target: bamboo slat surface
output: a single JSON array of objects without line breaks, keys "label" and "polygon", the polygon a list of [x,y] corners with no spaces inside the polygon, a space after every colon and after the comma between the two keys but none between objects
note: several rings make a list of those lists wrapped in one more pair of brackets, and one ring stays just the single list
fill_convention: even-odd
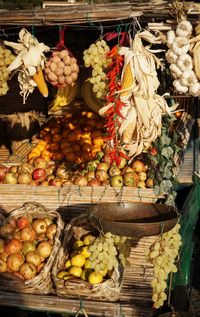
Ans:
[{"label": "bamboo slat surface", "polygon": [[[133,240],[133,243],[129,260],[132,266],[126,268],[122,289],[119,298],[118,302],[112,302],[88,300],[82,300],[83,306],[89,316],[121,317],[123,313],[127,317],[149,317],[153,314],[151,298],[152,292],[150,285],[152,277],[152,267],[146,263],[145,252],[155,240],[156,237],[146,237],[139,240]],[[18,306],[35,310],[65,313],[69,312],[72,313],[76,313],[80,307],[80,299],[72,299],[64,298],[53,295],[52,296],[46,295],[31,295],[15,293],[3,292],[0,291],[0,305]],[[12,300],[14,296],[15,301]]]}]

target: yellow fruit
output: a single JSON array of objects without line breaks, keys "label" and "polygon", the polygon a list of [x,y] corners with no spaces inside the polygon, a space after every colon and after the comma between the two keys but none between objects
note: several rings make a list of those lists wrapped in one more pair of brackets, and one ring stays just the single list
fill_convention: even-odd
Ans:
[{"label": "yellow fruit", "polygon": [[63,279],[65,275],[69,275],[69,273],[65,271],[60,271],[57,275],[57,277]]},{"label": "yellow fruit", "polygon": [[90,274],[93,270],[91,269],[83,269],[80,277],[82,277],[80,278],[87,281]]},{"label": "yellow fruit", "polygon": [[90,273],[88,279],[88,281],[92,284],[100,284],[103,280],[103,275],[102,277],[101,273],[93,271],[93,272]]},{"label": "yellow fruit", "polygon": [[67,260],[65,264],[65,268],[68,269],[71,265],[71,261],[69,260]]},{"label": "yellow fruit", "polygon": [[68,273],[65,275],[64,275],[63,279],[66,280],[73,278],[73,275],[71,275]]},{"label": "yellow fruit", "polygon": [[74,256],[71,258],[71,264],[72,266],[76,266],[80,267],[84,266],[86,259],[86,257],[85,256],[81,254],[78,254]]},{"label": "yellow fruit", "polygon": [[77,277],[80,277],[82,272],[82,271],[81,267],[77,266],[72,266],[68,269],[70,270],[68,271],[70,275]]},{"label": "yellow fruit", "polygon": [[78,251],[79,251],[79,254],[81,254],[85,256],[85,258],[87,258],[91,255],[89,251],[88,252],[88,247],[87,246],[84,246],[80,247]]},{"label": "yellow fruit", "polygon": [[83,239],[83,243],[86,245],[90,245],[92,241],[93,242],[95,239],[95,237],[93,235],[89,234],[85,235],[85,237]]},{"label": "yellow fruit", "polygon": [[85,261],[84,268],[89,269],[91,268],[91,261],[89,261],[88,259]]},{"label": "yellow fruit", "polygon": [[78,250],[81,246],[85,245],[84,244],[82,240],[76,240],[73,244],[73,248],[74,250]]}]

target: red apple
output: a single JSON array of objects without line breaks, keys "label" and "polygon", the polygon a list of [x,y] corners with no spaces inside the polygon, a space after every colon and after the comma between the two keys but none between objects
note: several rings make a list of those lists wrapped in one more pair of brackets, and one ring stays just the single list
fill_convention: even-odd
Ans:
[{"label": "red apple", "polygon": [[26,256],[26,261],[33,264],[37,267],[42,263],[40,255],[37,251],[31,251],[27,253]]},{"label": "red apple", "polygon": [[139,173],[145,171],[145,167],[144,163],[140,160],[135,160],[132,165],[132,167],[134,171],[134,172]]},{"label": "red apple", "polygon": [[23,241],[22,246],[22,254],[25,255],[29,252],[34,251],[36,250],[36,246],[34,242],[32,241]]},{"label": "red apple", "polygon": [[100,186],[101,185],[100,181],[94,178],[90,180],[87,185],[90,186]]},{"label": "red apple", "polygon": [[34,157],[33,164],[34,168],[37,168],[35,169],[39,168],[46,169],[47,165],[47,163],[44,157],[40,156],[35,158]]},{"label": "red apple", "polygon": [[32,222],[32,226],[35,231],[37,234],[46,233],[47,227],[47,221],[46,223],[45,219],[39,218],[35,219]]},{"label": "red apple", "polygon": [[17,177],[14,173],[8,172],[6,172],[4,179],[4,183],[7,184],[17,184]]},{"label": "red apple", "polygon": [[7,271],[7,263],[1,259],[0,260],[0,273],[3,273]]},{"label": "red apple", "polygon": [[115,187],[122,188],[123,184],[123,179],[122,175],[116,175],[112,177],[111,178],[110,183],[112,187]]},{"label": "red apple", "polygon": [[46,178],[46,170],[42,168],[37,168],[32,172],[32,176],[33,180],[36,180],[40,182],[44,181]]},{"label": "red apple", "polygon": [[23,216],[21,216],[21,217],[17,219],[17,226],[19,230],[23,230],[21,229],[26,228],[30,227],[30,223],[27,217]]},{"label": "red apple", "polygon": [[8,169],[7,167],[1,164],[0,165],[0,180],[3,180]]},{"label": "red apple", "polygon": [[29,227],[30,228],[23,228],[20,232],[20,236],[22,241],[34,241],[35,237],[36,237],[36,233],[33,229]]},{"label": "red apple", "polygon": [[18,272],[21,266],[24,262],[24,257],[19,253],[15,253],[10,255],[7,257],[7,265],[8,269],[14,272]]},{"label": "red apple", "polygon": [[52,240],[56,234],[57,230],[57,225],[53,223],[51,224],[49,224],[46,231],[46,235],[48,239]]},{"label": "red apple", "polygon": [[156,156],[157,152],[157,149],[155,147],[151,147],[149,151],[152,156]]},{"label": "red apple", "polygon": [[14,238],[10,239],[12,240],[6,241],[4,248],[5,252],[9,254],[9,255],[15,253],[20,253],[20,252],[22,249],[22,242],[18,239]]},{"label": "red apple", "polygon": [[35,277],[37,273],[37,270],[35,266],[31,263],[26,262],[22,264],[20,268],[20,271],[19,271],[21,275],[22,275],[25,280],[27,280],[31,279]]},{"label": "red apple", "polygon": [[48,258],[50,255],[52,251],[52,247],[50,243],[47,241],[42,241],[38,244],[37,249],[37,250],[41,257],[46,258]]},{"label": "red apple", "polygon": [[17,179],[18,183],[21,184],[30,184],[30,183],[32,179],[32,178],[31,174],[27,172],[24,172],[20,174],[19,175]]},{"label": "red apple", "polygon": [[0,237],[0,253],[3,253],[4,251],[5,242],[3,238],[2,240]]},{"label": "red apple", "polygon": [[97,170],[95,173],[95,175],[96,179],[100,181],[101,182],[102,182],[108,179],[108,176],[107,171],[103,170]]}]

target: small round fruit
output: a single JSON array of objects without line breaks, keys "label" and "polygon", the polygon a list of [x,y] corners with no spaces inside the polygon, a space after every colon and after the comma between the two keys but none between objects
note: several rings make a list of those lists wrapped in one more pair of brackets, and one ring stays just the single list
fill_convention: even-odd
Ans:
[{"label": "small round fruit", "polygon": [[67,260],[65,264],[65,268],[68,269],[71,265],[71,261],[69,260],[71,259]]},{"label": "small round fruit", "polygon": [[140,160],[135,160],[132,165],[133,170],[137,173],[139,173],[145,171],[145,167],[144,163]]},{"label": "small round fruit", "polygon": [[21,265],[19,273],[22,275],[25,280],[27,280],[31,279],[35,277],[37,273],[37,270],[33,263],[30,263],[26,262]]},{"label": "small round fruit", "polygon": [[154,184],[153,179],[149,178],[146,180],[146,187],[151,188],[155,185]]},{"label": "small round fruit", "polygon": [[90,274],[93,270],[89,268],[87,269],[83,269],[81,273],[80,277],[82,280],[86,280],[87,281]]},{"label": "small round fruit", "polygon": [[0,273],[3,273],[7,271],[7,263],[1,259],[0,260]]},{"label": "small round fruit", "polygon": [[9,255],[15,253],[20,253],[20,252],[22,248],[22,242],[18,239],[14,238],[10,240],[6,243],[4,248],[5,252],[9,254]]},{"label": "small round fruit", "polygon": [[42,256],[44,258],[48,258],[50,255],[52,251],[52,245],[47,241],[43,241],[39,243],[37,247],[37,251],[39,252],[40,256]]},{"label": "small round fruit", "polygon": [[22,230],[23,228],[30,227],[30,223],[28,219],[26,218],[28,217],[23,216],[17,219],[17,226],[19,230]]},{"label": "small round fruit", "polygon": [[47,224],[45,220],[41,218],[36,218],[38,219],[34,219],[32,223],[32,226],[35,231],[37,234],[46,233],[47,228]]},{"label": "small round fruit", "polygon": [[49,240],[53,240],[53,239],[56,234],[57,230],[57,225],[53,223],[47,226],[46,235]]},{"label": "small round fruit", "polygon": [[13,233],[15,229],[11,224],[7,223],[3,225],[0,227],[0,235],[2,238],[6,238],[13,234]]},{"label": "small round fruit", "polygon": [[88,279],[89,283],[94,284],[100,284],[103,280],[103,275],[102,277],[101,273],[97,272],[94,272],[94,271],[90,273]]},{"label": "small round fruit", "polygon": [[64,276],[69,276],[69,273],[66,271],[61,271],[57,274],[57,278],[64,279]]},{"label": "small round fruit", "polygon": [[85,259],[86,258],[90,257],[91,253],[88,251],[88,247],[87,246],[83,246],[78,249],[79,254],[83,255],[84,257],[85,255]]},{"label": "small round fruit", "polygon": [[7,268],[10,270],[14,272],[18,272],[21,266],[24,262],[24,257],[19,253],[15,253],[13,254],[12,254],[8,256],[6,261],[7,263]]},{"label": "small round fruit", "polygon": [[42,262],[40,255],[37,251],[31,251],[26,254],[26,258],[25,258],[27,262],[34,264],[37,268]]},{"label": "small round fruit", "polygon": [[85,269],[90,269],[91,267],[91,261],[87,259],[86,260],[84,266]]},{"label": "small round fruit", "polygon": [[77,266],[71,266],[68,271],[70,275],[72,275],[76,277],[80,277],[82,272],[82,271],[81,267]]},{"label": "small round fruit", "polygon": [[75,240],[75,242],[73,244],[73,248],[74,250],[78,250],[79,248],[80,247],[84,245],[84,242],[81,240]]},{"label": "small round fruit", "polygon": [[83,239],[83,243],[88,246],[89,245],[95,240],[95,237],[94,236],[90,234],[86,234]]},{"label": "small round fruit", "polygon": [[22,241],[34,241],[36,236],[36,232],[30,227],[26,228],[23,228],[20,232],[20,237]]},{"label": "small round fruit", "polygon": [[34,242],[32,241],[24,241],[22,245],[22,253],[24,256],[29,252],[34,251],[36,250],[36,246]]},{"label": "small round fruit", "polygon": [[85,256],[81,254],[79,254],[75,255],[75,256],[71,258],[71,264],[72,266],[76,266],[80,267],[84,266],[86,259],[86,257]]}]

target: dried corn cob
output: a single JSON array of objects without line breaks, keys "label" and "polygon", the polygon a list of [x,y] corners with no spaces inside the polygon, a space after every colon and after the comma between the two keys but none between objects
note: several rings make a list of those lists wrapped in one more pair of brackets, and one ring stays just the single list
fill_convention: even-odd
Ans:
[{"label": "dried corn cob", "polygon": [[34,76],[33,74],[33,79],[36,83],[39,90],[44,97],[48,97],[48,88],[46,83],[44,79],[43,72],[41,68],[42,67],[39,67],[36,73],[35,74]]},{"label": "dried corn cob", "polygon": [[134,83],[134,80],[130,64],[130,61],[126,66],[123,74],[122,81],[120,97],[127,96],[131,94],[133,92],[131,91]]}]

